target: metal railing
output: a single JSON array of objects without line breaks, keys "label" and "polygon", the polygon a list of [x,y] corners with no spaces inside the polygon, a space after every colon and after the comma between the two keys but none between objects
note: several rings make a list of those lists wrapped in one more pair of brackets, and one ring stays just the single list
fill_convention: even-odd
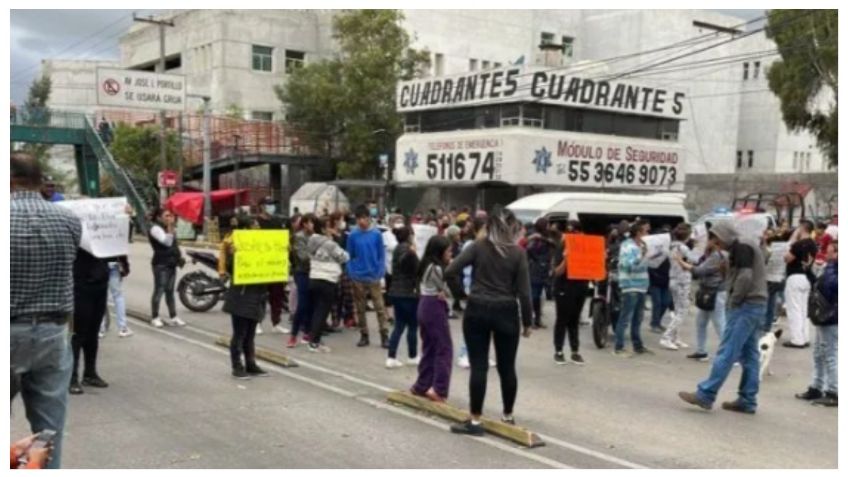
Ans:
[{"label": "metal railing", "polygon": [[12,110],[10,117],[10,123],[14,126],[44,127],[78,129],[85,129],[87,118],[84,113],[76,112],[59,111],[47,109],[24,109],[22,110]]}]

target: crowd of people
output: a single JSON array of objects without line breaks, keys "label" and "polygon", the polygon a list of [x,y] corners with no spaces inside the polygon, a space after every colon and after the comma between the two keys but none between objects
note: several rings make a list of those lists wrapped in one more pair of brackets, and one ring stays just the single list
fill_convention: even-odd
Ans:
[{"label": "crowd of people", "polygon": [[[407,364],[417,366],[418,375],[409,392],[440,403],[449,397],[455,352],[449,321],[462,318],[462,339],[456,365],[469,368],[470,420],[453,426],[451,431],[479,436],[489,367],[495,366],[500,377],[503,422],[512,423],[518,384],[515,363],[521,337],[546,328],[543,301],[554,301],[553,359],[556,364],[587,364],[580,352],[579,328],[591,282],[570,277],[566,234],[584,234],[580,221],[522,223],[504,208],[472,212],[470,207],[404,215],[398,210],[379,219],[373,207],[360,206],[351,213],[298,214],[285,221],[275,215],[272,207],[259,207],[259,214],[234,217],[232,229],[290,229],[291,280],[287,283],[228,286],[222,310],[231,316],[232,334],[230,345],[232,376],[241,379],[268,375],[256,361],[255,340],[269,304],[273,333],[289,334],[286,347],[305,346],[311,352],[332,352],[321,337],[346,327],[359,330],[358,347],[371,346],[370,311],[374,311],[387,369],[406,366],[398,357],[405,334]],[[758,339],[772,329],[782,300],[789,325],[786,348],[810,347],[809,324],[815,324],[814,371],[810,387],[796,397],[826,406],[837,406],[838,244],[835,228],[802,221],[793,231],[783,226],[767,230],[761,238],[741,235],[731,220],[710,224],[699,247],[691,225],[683,223],[660,229],[672,236],[666,255],[651,255],[645,240],[652,231],[650,221],[638,219],[609,225],[606,237],[608,280],[621,301],[612,319],[615,357],[653,354],[640,333],[648,296],[651,303],[650,331],[660,334],[658,345],[670,351],[688,348],[681,331],[695,305],[695,349],[686,358],[708,361],[707,332],[711,322],[718,342],[709,376],[692,392],[680,392],[681,400],[710,410],[718,392],[736,362],[743,368],[738,400],[722,404],[724,409],[753,414],[759,386]],[[126,257],[97,258],[80,247],[80,220],[44,193],[42,172],[31,156],[15,152],[11,158],[11,371],[18,378],[32,432],[57,431],[49,466],[59,467],[67,394],[83,394],[83,386],[108,387],[97,371],[98,342],[110,289],[115,300],[120,336],[131,336],[119,284],[130,268]],[[153,252],[152,326],[186,326],[178,316],[174,293],[177,269],[184,265],[172,211],[156,209],[148,235]],[[236,249],[230,234],[221,243],[218,271],[223,279],[232,275]],[[767,278],[766,267],[773,260],[785,261],[785,279]],[[425,248],[416,239],[417,225],[430,225]],[[770,252],[778,241],[790,244],[784,256]],[[158,315],[163,295],[167,306],[168,317]],[[281,318],[285,309],[291,310],[288,323]],[[628,327],[632,352],[625,347]],[[569,357],[563,350],[568,337]]]}]

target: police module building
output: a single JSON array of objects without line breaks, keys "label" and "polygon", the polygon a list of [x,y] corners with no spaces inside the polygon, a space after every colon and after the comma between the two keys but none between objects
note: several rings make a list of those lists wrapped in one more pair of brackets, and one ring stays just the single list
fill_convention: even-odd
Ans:
[{"label": "police module building", "polygon": [[418,206],[432,202],[483,207],[508,203],[519,197],[542,191],[653,192],[683,192],[686,152],[678,141],[679,128],[687,113],[686,91],[641,82],[599,80],[595,76],[569,72],[572,68],[515,65],[489,70],[400,82],[397,87],[397,109],[404,117],[404,133],[396,143],[397,160],[394,177],[399,197],[414,201],[422,187],[429,188],[429,196],[419,197]]}]

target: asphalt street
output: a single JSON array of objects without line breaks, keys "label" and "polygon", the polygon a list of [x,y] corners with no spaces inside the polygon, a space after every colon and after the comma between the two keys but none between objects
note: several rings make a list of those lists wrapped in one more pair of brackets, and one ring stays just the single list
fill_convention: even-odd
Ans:
[{"label": "asphalt street", "polygon": [[[216,337],[229,334],[229,316],[217,309],[203,314],[192,313],[178,305],[180,315],[190,326],[156,330],[139,321],[130,320],[136,336],[119,340],[114,328],[102,342],[100,366],[110,388],[70,397],[65,464],[75,468],[246,467],[312,468],[453,467],[515,468],[552,467],[603,468],[835,468],[837,464],[837,410],[814,407],[793,397],[809,385],[813,351],[778,347],[771,364],[772,374],[762,381],[757,415],[747,416],[721,410],[701,411],[678,400],[677,391],[692,390],[708,374],[710,365],[685,359],[686,350],[669,352],[658,347],[659,336],[646,331],[643,336],[656,355],[621,359],[593,346],[590,327],[581,327],[581,351],[588,364],[559,366],[553,363],[552,329],[539,330],[520,344],[518,360],[519,392],[515,415],[520,425],[539,433],[548,445],[530,451],[495,437],[478,439],[448,434],[446,421],[387,404],[384,395],[392,389],[407,389],[415,379],[415,367],[385,370],[385,350],[374,344],[367,348],[356,348],[358,334],[354,329],[331,335],[325,341],[333,351],[326,354],[308,353],[303,346],[290,350],[283,345],[287,336],[267,332],[256,340],[258,344],[289,356],[301,367],[275,370],[270,377],[239,382],[230,378],[227,351],[213,346]],[[146,241],[131,244],[132,273],[123,284],[130,310],[148,315],[152,280],[149,264],[151,253]],[[468,371],[454,367],[449,403],[467,408]],[[490,370],[485,415],[499,417],[500,401],[497,373]],[[12,437],[28,433],[19,401],[13,406]],[[740,373],[736,368],[721,391],[719,401],[734,399]],[[460,320],[451,323],[456,353],[462,342]],[[690,317],[683,329],[684,341],[694,342],[694,320]],[[550,301],[544,311],[547,323],[553,324],[554,307]],[[718,339],[710,332],[709,351],[714,352]],[[405,359],[406,347],[402,343],[398,356]],[[369,316],[373,335],[377,319]]]}]

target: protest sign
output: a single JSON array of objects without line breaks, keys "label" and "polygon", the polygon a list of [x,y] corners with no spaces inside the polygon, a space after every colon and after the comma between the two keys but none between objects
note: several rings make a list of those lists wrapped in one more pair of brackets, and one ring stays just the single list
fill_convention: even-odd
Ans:
[{"label": "protest sign", "polygon": [[126,213],[126,197],[110,198],[88,199],[55,202],[56,204],[65,207],[75,214],[80,219],[82,226],[82,235],[80,247],[99,258],[109,258],[128,254],[129,234],[129,217]]},{"label": "protest sign", "polygon": [[748,215],[740,214],[735,216],[733,221],[737,232],[740,237],[752,239],[758,242],[762,239],[763,235],[769,224],[767,216],[764,214],[754,214]]},{"label": "protest sign", "polygon": [[769,259],[766,265],[766,280],[770,282],[782,282],[785,278],[786,264],[784,257],[789,251],[789,242],[773,242],[770,247],[771,250]]},{"label": "protest sign", "polygon": [[671,239],[670,234],[666,233],[662,234],[656,234],[643,237],[647,250],[646,256],[648,259],[647,263],[650,268],[656,268],[660,266],[665,259],[669,257]]},{"label": "protest sign", "polygon": [[692,250],[694,254],[700,257],[705,253],[706,247],[708,239],[708,233],[705,224],[698,224],[693,227],[692,237],[694,242],[694,246]]},{"label": "protest sign", "polygon": [[236,230],[233,234],[233,245],[235,249],[233,280],[234,285],[241,285],[289,282],[289,230]]},{"label": "protest sign", "polygon": [[412,224],[412,227],[414,235],[414,242],[419,259],[423,258],[426,246],[430,238],[438,234],[438,228],[436,227],[424,224]]},{"label": "protest sign", "polygon": [[604,237],[579,234],[564,234],[565,241],[567,278],[574,280],[606,280],[605,242]]},{"label": "protest sign", "polygon": [[175,230],[178,240],[194,240],[197,236],[192,223],[179,217],[178,216]]}]

